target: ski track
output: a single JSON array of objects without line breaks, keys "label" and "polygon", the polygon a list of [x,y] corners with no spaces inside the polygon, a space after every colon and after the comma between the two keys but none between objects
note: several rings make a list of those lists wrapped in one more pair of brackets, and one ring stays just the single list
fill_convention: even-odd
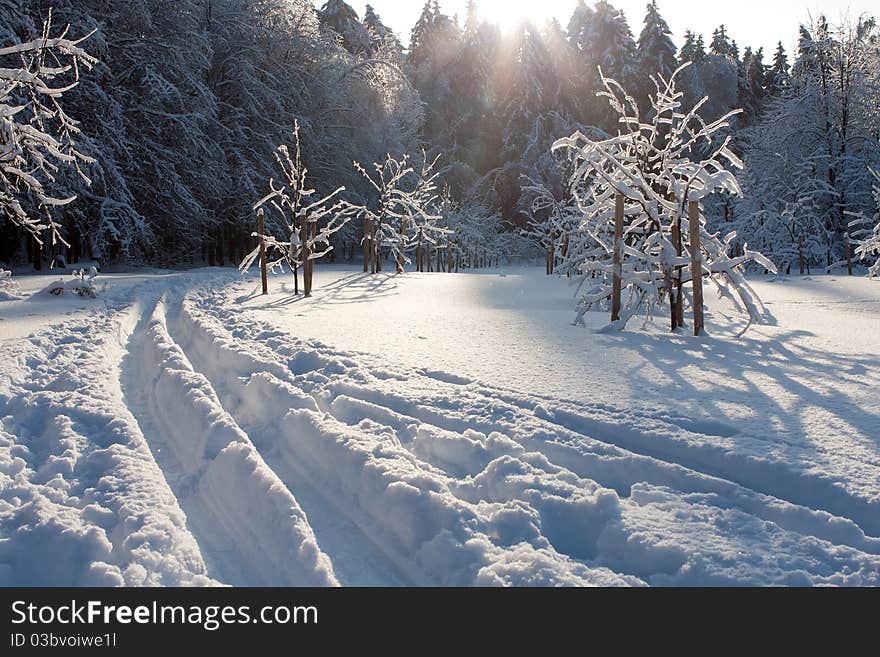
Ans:
[{"label": "ski track", "polygon": [[[37,528],[58,523],[81,527],[67,541],[78,558],[91,563],[85,577],[65,580],[65,562],[43,573],[45,583],[288,585],[292,586],[457,585],[581,585],[880,584],[880,501],[876,492],[880,463],[826,450],[825,469],[811,464],[806,447],[770,437],[745,435],[725,423],[658,412],[630,412],[509,390],[429,368],[388,368],[367,354],[341,353],[326,345],[299,340],[227,305],[225,276],[182,275],[171,285],[152,281],[139,286],[134,296],[116,300],[87,320],[60,325],[30,338],[31,347],[21,356],[29,374],[0,392],[0,446],[10,446],[10,456],[0,467],[0,582],[16,583],[16,572],[48,558],[43,548],[24,556],[11,552],[12,519],[37,517]],[[839,481],[827,468],[828,462],[859,477]],[[110,373],[94,362],[96,351],[111,356]],[[104,378],[94,383],[69,373],[78,369]],[[24,538],[38,548],[42,534],[36,529]],[[122,481],[145,481],[137,490],[122,490]],[[113,462],[112,476],[92,481]],[[100,345],[89,345],[90,336],[102,336]]]},{"label": "ski track", "polygon": [[[602,544],[624,551],[610,526],[628,523],[615,512],[603,513],[572,503],[577,491],[605,485],[633,505],[661,507],[684,503],[689,508],[712,508],[755,523],[769,533],[791,533],[787,540],[829,544],[833,554],[843,545],[861,553],[867,579],[876,578],[880,541],[864,532],[865,525],[876,533],[877,501],[859,499],[822,476],[790,470],[770,460],[757,459],[682,439],[698,433],[708,437],[741,439],[731,426],[658,413],[638,418],[638,430],[624,414],[593,408],[591,414],[575,413],[557,399],[555,407],[537,397],[508,392],[451,375],[425,370],[403,373],[378,370],[366,375],[354,354],[338,354],[322,345],[306,344],[268,328],[236,322],[199,295],[191,294],[182,307],[190,341],[202,344],[204,361],[221,364],[215,376],[223,377],[232,371],[241,386],[263,373],[311,396],[325,415],[348,428],[380,436],[406,451],[419,468],[444,482],[455,497],[467,504],[512,504],[526,501],[538,515],[540,530],[554,550],[580,562],[659,583],[684,567],[688,557],[672,550],[638,553],[629,560],[602,556]],[[426,379],[425,394],[397,394],[384,388]],[[560,506],[527,486],[541,478],[553,497],[568,500]],[[655,572],[636,561],[657,561]],[[514,430],[525,423],[529,430]]]}]

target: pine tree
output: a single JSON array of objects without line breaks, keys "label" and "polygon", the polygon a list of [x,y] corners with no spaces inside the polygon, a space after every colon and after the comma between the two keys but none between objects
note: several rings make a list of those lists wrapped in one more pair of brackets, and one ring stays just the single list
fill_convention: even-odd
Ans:
[{"label": "pine tree", "polygon": [[676,55],[677,50],[671,38],[671,30],[660,14],[655,0],[648,4],[645,24],[638,41],[638,51],[641,68],[643,75],[661,76],[667,80],[678,67]]},{"label": "pine tree", "polygon": [[690,30],[686,30],[684,40],[684,42],[680,51],[680,57],[682,62],[694,62],[696,57],[696,34]]},{"label": "pine tree", "polygon": [[575,8],[567,27],[567,35],[570,42],[576,49],[582,52],[586,50],[589,46],[587,42],[587,30],[593,16],[593,11],[583,0],[579,0]]},{"label": "pine tree", "polygon": [[538,116],[556,108],[560,89],[553,65],[540,33],[531,22],[523,22],[517,29],[514,39],[514,44],[511,54],[513,67],[512,78],[508,84],[508,89],[503,100],[505,150],[508,161],[520,156],[523,152]]},{"label": "pine tree", "polygon": [[327,0],[326,4],[319,10],[318,15],[322,24],[335,31],[339,36],[345,49],[354,54],[362,53],[370,49],[372,40],[367,30],[361,22],[356,11],[343,0]]},{"label": "pine tree", "polygon": [[398,54],[402,52],[402,45],[393,30],[384,24],[381,19],[370,4],[366,4],[363,24],[370,36],[371,44],[369,50],[370,54],[374,55],[383,48],[387,48]]},{"label": "pine tree", "polygon": [[752,56],[747,65],[747,78],[750,97],[749,96],[750,105],[753,116],[757,116],[760,112],[766,96],[767,67],[763,63],[764,54],[763,48],[759,48]]},{"label": "pine tree", "polygon": [[497,130],[496,122],[489,115],[492,105],[493,58],[498,46],[498,34],[490,25],[480,20],[475,0],[469,0],[459,52],[450,73],[451,77],[452,97],[456,99],[456,118],[454,132],[454,139],[458,149],[455,156],[477,172],[483,173],[496,164],[497,153],[489,146],[490,134],[493,129]]},{"label": "pine tree", "polygon": [[628,83],[638,79],[637,62],[637,47],[624,13],[604,0],[599,0],[592,9],[583,3],[579,3],[569,24],[568,31],[569,39],[576,48],[583,76],[584,111],[590,122],[609,130],[616,130],[615,118],[609,111],[607,105],[594,97],[602,87],[599,69],[603,74]]},{"label": "pine tree", "polygon": [[553,18],[547,21],[542,32],[545,47],[551,60],[553,70],[560,84],[558,104],[557,110],[569,117],[578,116],[581,112],[582,100],[580,96],[580,72],[577,60],[577,52],[568,40],[566,32],[557,19]]},{"label": "pine tree", "polygon": [[461,31],[456,22],[440,10],[438,3],[434,0],[425,4],[421,15],[412,32],[411,46],[407,59],[407,70],[410,80],[418,91],[426,108],[424,134],[426,141],[443,152],[448,152],[454,148],[454,135],[457,109],[453,93],[453,79],[456,73],[454,65],[460,54],[461,40]]},{"label": "pine tree", "polygon": [[697,41],[694,53],[694,61],[697,63],[701,62],[706,56],[706,52],[704,36],[701,34],[697,37]]},{"label": "pine tree", "polygon": [[420,65],[427,56],[426,50],[428,49],[435,16],[430,0],[428,0],[423,7],[422,11],[416,23],[411,32],[411,37],[409,51],[409,60],[411,65],[416,66]]},{"label": "pine tree", "polygon": [[736,59],[734,46],[731,42],[726,29],[725,25],[722,24],[714,31],[712,41],[709,50],[711,54],[715,55],[731,57]]},{"label": "pine tree", "polygon": [[778,95],[784,92],[790,82],[790,68],[787,54],[780,40],[774,55],[773,63],[768,72],[768,88],[773,94]]}]

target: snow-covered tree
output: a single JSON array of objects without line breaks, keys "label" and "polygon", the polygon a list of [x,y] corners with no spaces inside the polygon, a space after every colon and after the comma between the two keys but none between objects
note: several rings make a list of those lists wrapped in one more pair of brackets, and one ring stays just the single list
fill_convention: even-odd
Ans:
[{"label": "snow-covered tree", "polygon": [[410,165],[410,156],[405,154],[398,159],[388,155],[382,163],[374,163],[372,174],[357,162],[353,162],[356,168],[375,190],[376,201],[364,210],[364,269],[374,273],[381,271],[381,258],[383,249],[388,249],[396,264],[398,273],[403,273],[410,260],[408,254],[420,239],[435,243],[437,235],[446,232],[438,223],[439,216],[434,213],[437,199],[437,180],[439,173],[436,169],[437,157],[432,161],[424,154],[419,171]]},{"label": "snow-covered tree", "polygon": [[[745,248],[740,257],[729,254],[735,232],[724,237],[708,232],[703,211],[699,213],[701,244],[700,271],[691,272],[689,202],[702,203],[715,192],[741,193],[734,170],[742,165],[730,148],[731,136],[715,140],[729,124],[732,113],[708,124],[699,117],[701,102],[687,112],[682,108],[682,93],[676,89],[677,72],[667,80],[659,78],[652,100],[652,122],[643,124],[636,101],[614,80],[603,77],[604,89],[602,93],[620,119],[621,135],[597,141],[579,132],[555,142],[553,150],[568,155],[573,166],[569,186],[584,216],[570,236],[569,243],[586,252],[598,244],[600,256],[581,265],[580,272],[585,277],[595,273],[600,275],[580,301],[580,314],[608,298],[612,290],[614,241],[613,227],[618,193],[624,196],[624,246],[621,276],[626,299],[620,328],[641,308],[650,313],[661,302],[669,303],[674,327],[680,326],[686,292],[684,285],[696,276],[710,279],[720,291],[746,310],[750,324],[763,318],[760,300],[743,276],[743,265],[755,259],[771,270],[775,266],[760,254]],[[706,158],[693,159],[694,152],[708,152]]]},{"label": "snow-covered tree", "polygon": [[790,83],[790,68],[788,56],[781,41],[780,41],[774,54],[773,64],[770,69],[770,89],[773,94],[779,95],[787,89]]},{"label": "snow-covered tree", "polygon": [[[676,55],[677,49],[671,38],[671,31],[667,23],[660,14],[655,0],[652,0],[648,5],[643,29],[638,40],[638,52],[639,62],[643,73],[650,75],[659,75],[668,79],[678,67]],[[694,43],[692,56],[697,49]]]},{"label": "snow-covered tree", "polygon": [[[810,250],[806,256],[816,259],[809,264],[827,266],[845,259],[846,236],[850,216],[870,212],[874,206],[869,169],[877,164],[877,99],[880,88],[876,27],[869,21],[832,28],[821,16],[811,28],[802,27],[798,56],[789,84],[783,93],[772,96],[758,123],[746,133],[745,161],[750,173],[749,194],[756,201],[745,206],[740,233],[751,242],[756,242],[751,230],[762,226],[760,219],[747,215],[779,207],[779,202],[791,203],[799,200],[791,197],[792,191],[809,188],[810,217],[817,217],[822,226],[823,245],[821,258]],[[788,246],[789,250],[799,248],[795,243]],[[783,246],[775,243],[774,252]]]},{"label": "snow-covered tree", "polygon": [[[567,188],[556,193],[542,182],[524,176],[523,185],[523,193],[531,204],[527,212],[529,220],[522,232],[523,236],[535,242],[546,254],[546,271],[548,275],[558,273],[568,276],[579,275],[583,264],[600,256],[598,244],[571,243],[571,238],[583,217],[581,210],[577,202]],[[581,250],[586,245],[587,252]]]},{"label": "snow-covered tree", "polygon": [[713,33],[713,37],[709,47],[710,54],[732,58],[735,62],[738,58],[738,53],[734,42],[732,42],[727,32],[725,25],[721,24]]},{"label": "snow-covered tree", "polygon": [[10,271],[0,268],[0,301],[7,301],[20,299],[21,291],[18,282],[13,279]]},{"label": "snow-covered tree", "polygon": [[[279,146],[276,153],[276,161],[283,177],[277,182],[274,178],[269,181],[270,192],[254,205],[254,210],[259,211],[267,206],[274,210],[271,225],[281,229],[284,238],[276,238],[269,228],[264,235],[253,234],[264,242],[267,252],[275,257],[267,264],[270,270],[281,268],[286,264],[294,274],[298,293],[298,269],[302,266],[304,274],[304,294],[309,297],[311,292],[311,267],[313,262],[325,256],[333,249],[330,238],[363,209],[339,198],[339,194],[345,190],[344,186],[321,198],[307,182],[308,169],[304,165],[300,142],[300,131],[298,121],[294,128],[295,151],[292,156],[286,144]],[[240,264],[240,269],[244,274],[259,257],[261,249],[259,244]]]},{"label": "snow-covered tree", "polygon": [[347,3],[343,0],[328,0],[318,12],[321,23],[331,29],[339,36],[345,49],[355,55],[369,51],[372,45],[373,39],[366,26],[361,22],[356,11]]},{"label": "snow-covered tree", "polygon": [[78,84],[80,67],[89,69],[98,62],[81,45],[88,35],[75,38],[69,37],[69,28],[53,32],[50,15],[39,38],[0,48],[0,60],[4,65],[0,70],[0,211],[4,217],[33,235],[42,244],[41,234],[48,231],[50,242],[65,241],[53,216],[53,209],[74,201],[72,196],[59,196],[54,188],[60,169],[70,167],[87,180],[79,164],[92,162],[80,149],[78,142],[80,131],[77,121],[69,116],[62,105],[64,95]]},{"label": "snow-covered tree", "polygon": [[441,225],[448,231],[445,237],[447,263],[446,270],[458,272],[462,269],[479,268],[491,266],[499,261],[500,257],[507,252],[504,242],[505,238],[501,231],[503,222],[500,216],[489,208],[473,201],[456,202],[444,193],[438,211]]},{"label": "snow-covered tree", "polygon": [[371,5],[367,3],[365,10],[363,24],[369,33],[371,44],[367,52],[372,56],[384,49],[392,49],[398,56],[402,51],[403,47],[398,38],[391,28],[385,25],[379,16]]},{"label": "snow-covered tree", "polygon": [[510,50],[505,53],[513,71],[505,86],[506,90],[503,94],[503,108],[501,113],[504,120],[505,160],[510,161],[523,152],[527,146],[530,132],[538,117],[554,109],[558,103],[560,88],[551,60],[540,33],[532,23],[524,22],[517,27]]},{"label": "snow-covered tree", "polygon": [[[568,32],[574,36],[573,43],[577,46],[585,75],[585,89],[589,99],[594,99],[594,95],[601,87],[601,80],[598,76],[599,68],[606,75],[613,77],[628,85],[632,85],[643,76],[638,72],[637,47],[624,13],[605,0],[601,0],[592,8],[578,6]],[[587,111],[592,118],[591,123],[613,132],[614,117],[608,113],[605,105],[600,104],[588,104]]]},{"label": "snow-covered tree", "polygon": [[872,190],[876,206],[876,212],[872,215],[861,214],[850,223],[850,236],[855,246],[855,253],[858,258],[869,265],[869,274],[872,278],[880,276],[880,172],[871,170],[876,182]]}]

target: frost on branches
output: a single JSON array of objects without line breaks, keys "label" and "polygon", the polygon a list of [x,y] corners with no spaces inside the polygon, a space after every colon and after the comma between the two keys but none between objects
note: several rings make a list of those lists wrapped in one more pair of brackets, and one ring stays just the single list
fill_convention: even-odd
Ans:
[{"label": "frost on branches", "polygon": [[714,192],[742,193],[732,169],[742,169],[742,163],[730,149],[730,136],[724,136],[734,111],[707,125],[698,114],[708,97],[686,112],[682,108],[682,93],[676,89],[676,76],[688,65],[682,66],[667,80],[661,77],[654,81],[656,92],[651,98],[653,110],[649,123],[642,123],[636,101],[615,80],[602,76],[604,91],[600,92],[617,116],[620,129],[616,137],[596,141],[579,132],[555,142],[552,151],[567,154],[571,164],[570,189],[583,215],[572,225],[566,237],[572,252],[587,255],[578,266],[585,292],[580,300],[578,322],[593,306],[611,297],[613,274],[615,200],[618,193],[625,197],[622,269],[623,311],[616,327],[622,329],[633,315],[643,309],[649,318],[657,306],[668,303],[674,326],[681,327],[685,307],[692,301],[686,285],[693,279],[688,208],[690,201],[699,203],[701,250],[697,257],[702,269],[696,275],[711,280],[721,295],[726,296],[748,314],[749,324],[761,321],[765,313],[760,300],[744,278],[743,266],[753,260],[775,273],[775,266],[761,254],[744,247],[741,255],[730,254],[736,232],[722,236],[707,231],[701,202]]},{"label": "frost on branches", "polygon": [[19,285],[12,277],[11,271],[0,268],[0,301],[6,301],[21,299],[21,293]]},{"label": "frost on branches", "polygon": [[408,154],[396,159],[389,154],[382,164],[374,163],[373,168],[375,173],[371,174],[358,163],[354,162],[356,168],[372,186],[377,194],[375,205],[364,211],[364,270],[373,273],[381,271],[381,256],[383,249],[388,249],[396,264],[397,273],[403,273],[405,265],[411,261],[407,254],[421,242],[436,245],[438,239],[449,232],[438,223],[441,217],[433,212],[437,202],[437,180],[439,173],[435,168],[439,156],[430,162],[424,153],[421,169],[417,172],[410,164]]},{"label": "frost on branches", "polygon": [[59,280],[52,283],[46,288],[46,292],[59,298],[67,293],[75,294],[78,296],[92,299],[96,299],[98,295],[98,290],[95,281],[98,274],[96,267],[92,266],[87,270],[83,268],[72,272],[73,278],[68,281]]},{"label": "frost on branches", "polygon": [[51,241],[63,240],[51,213],[52,208],[73,202],[73,197],[59,198],[49,189],[62,167],[74,167],[87,182],[87,177],[79,168],[80,163],[93,161],[78,150],[76,139],[79,134],[77,122],[67,115],[61,105],[62,95],[78,84],[80,67],[91,68],[98,61],[79,46],[87,37],[75,40],[67,38],[68,29],[51,37],[51,15],[44,25],[41,37],[28,42],[0,48],[0,212],[15,225],[29,232],[40,242],[40,234],[49,229]]},{"label": "frost on branches", "polygon": [[574,246],[570,241],[582,218],[582,213],[576,200],[569,194],[560,198],[542,182],[523,176],[522,195],[530,200],[527,212],[529,219],[522,233],[524,237],[539,245],[546,254],[546,268],[548,276],[557,273],[571,277],[580,273],[582,264],[602,256],[604,252],[598,244],[576,240]]},{"label": "frost on branches", "polygon": [[[868,261],[870,278],[880,277],[880,172],[871,169],[871,173],[877,182],[872,189],[877,208],[876,214],[872,217],[861,215],[850,223],[851,233],[850,237],[855,244],[855,254],[862,261]],[[875,260],[873,265],[869,265],[871,260]]]},{"label": "frost on branches", "polygon": [[[330,240],[331,236],[338,231],[354,216],[363,209],[337,197],[346,189],[341,187],[324,197],[314,201],[316,190],[308,187],[306,181],[308,170],[304,165],[300,145],[300,125],[295,121],[294,131],[295,151],[293,158],[286,144],[279,146],[275,154],[276,160],[284,178],[278,184],[273,177],[269,182],[270,192],[255,204],[254,209],[258,211],[266,206],[275,211],[271,215],[285,239],[276,238],[266,230],[264,235],[253,233],[254,237],[263,239],[267,251],[274,259],[268,262],[269,270],[274,271],[287,265],[296,277],[296,294],[299,288],[297,272],[300,267],[304,267],[304,287],[306,294],[310,293],[309,267],[313,261],[321,258],[333,249]],[[242,273],[247,272],[261,254],[259,245],[244,258],[239,268]]]}]

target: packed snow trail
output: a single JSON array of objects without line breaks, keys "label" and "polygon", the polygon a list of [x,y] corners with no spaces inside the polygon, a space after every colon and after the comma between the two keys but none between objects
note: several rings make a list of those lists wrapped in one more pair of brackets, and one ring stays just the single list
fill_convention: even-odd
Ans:
[{"label": "packed snow trail", "polygon": [[86,317],[68,319],[3,348],[0,368],[0,584],[24,586],[201,585],[218,583],[209,576],[201,551],[186,525],[186,518],[154,459],[134,417],[125,404],[118,383],[127,341],[138,320],[137,304],[132,307],[129,295],[108,294],[109,300],[90,304],[94,310]]},{"label": "packed snow trail", "polygon": [[[340,354],[320,345],[307,344],[245,318],[237,318],[217,308],[205,290],[189,296],[181,314],[191,341],[201,342],[205,361],[223,364],[216,374],[245,381],[255,372],[271,372],[271,377],[312,394],[325,416],[321,422],[308,410],[287,414],[287,433],[298,441],[318,429],[326,439],[309,444],[299,458],[314,459],[329,443],[354,430],[385,446],[402,447],[425,474],[445,483],[454,497],[469,504],[526,503],[536,515],[538,530],[555,550],[577,560],[662,583],[677,582],[666,573],[644,569],[652,554],[646,546],[629,564],[616,553],[632,539],[615,535],[630,516],[647,516],[638,506],[679,514],[684,509],[695,518],[722,514],[732,545],[738,540],[734,528],[765,534],[767,543],[808,554],[825,548],[828,559],[852,559],[845,571],[864,560],[850,582],[871,581],[876,578],[880,541],[867,535],[856,520],[785,500],[786,485],[772,484],[773,477],[785,474],[803,486],[792,485],[797,498],[808,494],[801,491],[824,481],[759,458],[742,459],[760,473],[763,486],[779,493],[778,498],[752,490],[718,474],[727,469],[748,479],[749,468],[738,463],[725,468],[723,451],[715,461],[700,442],[690,446],[695,464],[706,460],[711,467],[696,469],[652,455],[627,450],[621,443],[640,443],[645,452],[662,439],[694,437],[681,425],[731,434],[736,432],[720,424],[695,423],[676,417],[633,418],[618,412],[594,413],[590,427],[600,432],[600,439],[577,431],[555,421],[546,401],[431,371],[393,372],[383,369],[375,376],[352,354]],[[604,516],[600,504],[580,505],[571,500],[573,492],[599,491],[597,481],[615,501]],[[839,505],[852,516],[871,519],[871,504],[845,495]],[[700,569],[701,577],[720,583],[743,582],[741,573],[725,573],[714,580]],[[533,496],[529,486],[511,480],[539,481],[544,494]],[[567,495],[558,493],[554,479],[572,483]],[[773,550],[754,550],[760,560],[774,561]],[[834,568],[814,559],[817,574],[833,572]],[[547,503],[548,491],[555,491],[550,497],[570,500],[560,505]],[[688,554],[678,554],[679,570],[685,570]],[[791,584],[780,567],[775,582]],[[711,561],[718,555],[696,554],[697,560]],[[696,583],[690,577],[682,572],[679,583]],[[702,531],[715,536],[719,528],[702,527]],[[603,556],[602,544],[616,547]],[[289,404],[279,403],[275,411],[282,413]],[[328,457],[328,463],[339,463],[340,455]],[[675,526],[672,520],[657,527]]]},{"label": "packed snow trail", "polygon": [[260,457],[247,435],[243,433],[222,407],[208,381],[193,370],[185,355],[168,335],[164,296],[144,315],[132,337],[123,373],[123,390],[140,423],[167,480],[180,501],[209,565],[215,566],[225,582],[241,585],[327,586],[337,584],[329,559],[319,549],[311,527],[295,498]]},{"label": "packed snow trail", "polygon": [[604,401],[579,402],[492,385],[427,362],[404,366],[374,355],[340,349],[294,336],[267,316],[242,311],[229,273],[196,273],[144,280],[110,290],[87,311],[0,347],[0,584],[475,585],[607,585],[880,584],[880,463],[866,443],[844,451],[839,441],[813,449],[787,436],[757,433],[732,423],[670,411],[617,407]]}]

